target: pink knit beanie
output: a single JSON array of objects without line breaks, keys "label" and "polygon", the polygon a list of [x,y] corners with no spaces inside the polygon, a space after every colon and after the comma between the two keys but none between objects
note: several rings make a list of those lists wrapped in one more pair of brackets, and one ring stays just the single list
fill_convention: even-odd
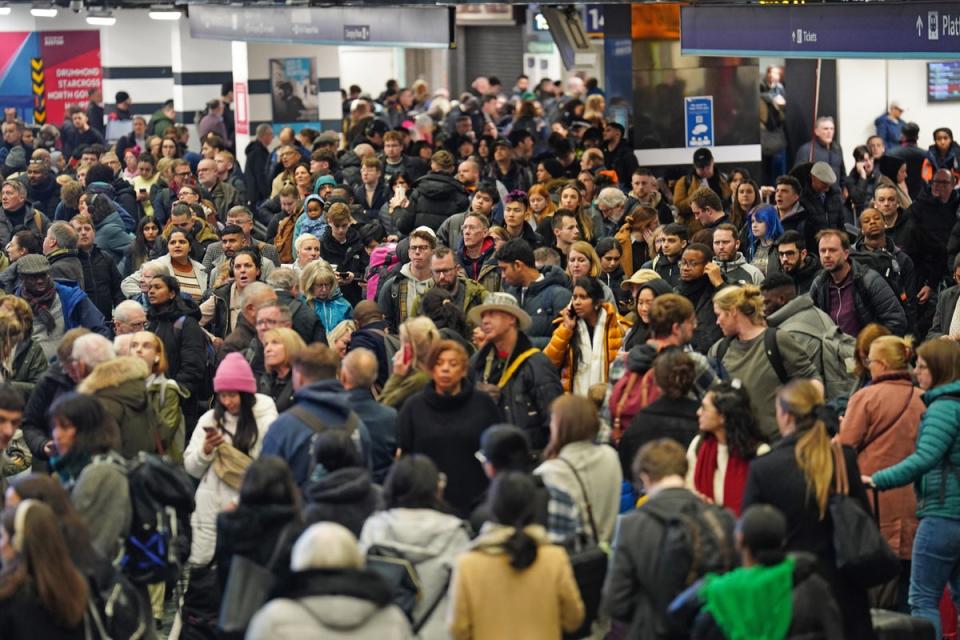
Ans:
[{"label": "pink knit beanie", "polygon": [[239,352],[232,352],[225,357],[217,369],[213,382],[215,392],[230,391],[256,393],[257,387],[251,367]]}]

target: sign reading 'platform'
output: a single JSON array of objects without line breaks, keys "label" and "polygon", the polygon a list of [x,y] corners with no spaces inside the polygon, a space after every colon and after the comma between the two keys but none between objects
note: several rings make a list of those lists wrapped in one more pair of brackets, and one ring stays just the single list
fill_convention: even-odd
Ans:
[{"label": "sign reading 'platform'", "polygon": [[684,55],[714,55],[852,58],[960,58],[960,2],[942,3],[871,3],[774,6],[765,5],[725,6],[687,6],[681,10],[681,47]]}]

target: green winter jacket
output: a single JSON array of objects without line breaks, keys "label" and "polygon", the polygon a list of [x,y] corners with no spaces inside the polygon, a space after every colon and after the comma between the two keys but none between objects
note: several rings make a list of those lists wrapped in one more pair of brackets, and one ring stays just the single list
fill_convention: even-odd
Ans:
[{"label": "green winter jacket", "polygon": [[13,368],[6,380],[23,394],[25,402],[28,401],[39,378],[46,372],[48,365],[44,352],[40,345],[31,339],[20,342],[14,355]]},{"label": "green winter jacket", "polygon": [[921,421],[915,451],[897,464],[874,474],[871,478],[878,489],[883,490],[898,487],[913,482],[917,496],[917,517],[933,516],[960,519],[960,437],[960,397],[935,401],[945,394],[960,394],[960,381],[955,381],[935,388],[923,394],[922,399],[928,407]]}]

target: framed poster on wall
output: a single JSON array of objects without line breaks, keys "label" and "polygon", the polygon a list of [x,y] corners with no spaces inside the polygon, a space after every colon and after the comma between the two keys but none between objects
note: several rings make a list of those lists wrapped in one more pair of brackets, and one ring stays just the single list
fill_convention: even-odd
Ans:
[{"label": "framed poster on wall", "polygon": [[314,122],[319,120],[316,75],[316,59],[311,57],[300,57],[296,58],[270,59],[270,76],[273,111],[273,121],[282,123],[293,122]]}]

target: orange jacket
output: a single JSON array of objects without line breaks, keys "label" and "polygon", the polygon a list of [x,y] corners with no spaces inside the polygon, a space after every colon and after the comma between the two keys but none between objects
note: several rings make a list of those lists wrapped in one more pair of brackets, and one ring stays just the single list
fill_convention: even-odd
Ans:
[{"label": "orange jacket", "polygon": [[[572,341],[576,333],[564,326],[562,316],[554,320],[556,327],[550,341],[543,351],[553,364],[560,369],[561,382],[565,392],[572,392],[573,386],[573,354]],[[606,382],[610,365],[614,360],[630,327],[631,323],[618,313],[615,307],[608,302],[602,302],[603,307],[606,311],[607,317],[604,329],[606,338],[606,348],[603,353],[590,355],[604,358],[603,375],[603,381]],[[582,360],[577,366],[585,366]]]}]

